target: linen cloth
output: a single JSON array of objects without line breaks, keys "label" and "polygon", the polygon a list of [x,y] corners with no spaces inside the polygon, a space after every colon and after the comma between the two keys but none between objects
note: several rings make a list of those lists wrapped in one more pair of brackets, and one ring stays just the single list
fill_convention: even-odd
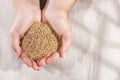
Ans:
[{"label": "linen cloth", "polygon": [[77,0],[77,1],[75,5],[71,11],[69,16],[69,20],[71,25],[73,34],[72,39],[72,44],[69,50],[64,59],[59,59],[53,63],[45,66],[44,68],[39,71],[35,71],[27,67],[21,60],[16,58],[14,52],[11,47],[9,32],[10,29],[15,19],[15,10],[11,0],[0,0],[0,80],[120,80],[120,0]]}]

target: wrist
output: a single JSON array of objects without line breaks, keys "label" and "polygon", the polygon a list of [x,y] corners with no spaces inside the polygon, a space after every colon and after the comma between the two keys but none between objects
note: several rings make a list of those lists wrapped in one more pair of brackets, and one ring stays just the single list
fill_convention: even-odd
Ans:
[{"label": "wrist", "polygon": [[13,0],[13,1],[15,8],[16,12],[20,12],[26,10],[30,10],[33,9],[31,10],[40,9],[39,2],[39,0]]}]

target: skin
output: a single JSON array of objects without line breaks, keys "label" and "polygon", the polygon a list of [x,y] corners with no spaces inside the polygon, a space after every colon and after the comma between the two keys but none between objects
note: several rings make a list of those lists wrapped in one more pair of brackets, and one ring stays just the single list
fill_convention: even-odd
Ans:
[{"label": "skin", "polygon": [[62,45],[59,50],[60,51],[56,52],[49,56],[38,60],[38,62],[37,62],[40,67],[44,66],[45,64],[49,64],[55,61],[60,57],[64,58],[65,54],[66,54],[69,47],[70,47],[71,39],[71,28],[68,20],[68,16],[69,12],[73,6],[75,4],[76,0],[47,0],[47,3],[45,7],[42,11],[42,22],[47,23],[49,23],[52,27],[57,33],[62,40]]},{"label": "skin", "polygon": [[[41,12],[39,5],[39,0],[13,0],[13,2],[15,6],[16,14],[16,18],[10,31],[11,37],[12,46],[18,58],[19,57],[20,57],[28,67],[32,67],[34,70],[38,70],[40,69],[47,64],[49,64],[55,61],[60,57],[62,57],[63,58],[67,52],[68,48],[70,47],[71,39],[71,28],[69,24],[68,17],[69,12],[73,6],[75,4],[76,0],[47,0],[47,2],[43,10]],[[32,60],[29,59],[21,50],[19,43],[20,43],[20,39],[24,36],[24,33],[28,30],[30,26],[34,21],[37,21],[51,24],[52,27],[57,33],[62,40],[62,45],[59,50],[59,51],[52,54],[53,55],[48,55],[42,58],[38,59],[38,61],[36,62]]]},{"label": "skin", "polygon": [[16,13],[16,18],[10,30],[10,31],[12,46],[18,58],[19,56],[29,68],[30,67],[31,67],[35,70],[39,70],[40,67],[37,66],[37,63],[29,59],[21,50],[19,43],[20,43],[20,39],[24,36],[24,34],[28,29],[33,22],[36,21],[41,21],[41,11],[39,5],[39,1],[37,0],[13,0],[13,3],[15,7]]}]

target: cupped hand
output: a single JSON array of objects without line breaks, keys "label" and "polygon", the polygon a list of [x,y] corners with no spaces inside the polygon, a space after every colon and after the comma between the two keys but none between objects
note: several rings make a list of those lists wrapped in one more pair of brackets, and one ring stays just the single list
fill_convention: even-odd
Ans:
[{"label": "cupped hand", "polygon": [[[49,64],[53,62],[59,58],[60,57],[64,57],[70,45],[71,41],[71,30],[68,19],[68,14],[76,0],[47,0],[47,3],[45,7],[42,12],[42,16],[41,17],[41,12],[39,6],[39,0],[21,0],[20,2],[17,0],[13,0],[15,5],[16,13],[16,18],[12,27],[10,31],[11,36],[12,46],[17,56],[21,58],[26,64],[28,67],[32,67],[35,70],[37,70],[44,66],[45,64]],[[29,28],[33,22],[37,21],[41,21],[42,18],[42,22],[47,23],[49,23],[52,27],[57,33],[62,41],[62,45],[58,51],[53,53],[53,54],[45,56],[45,57],[38,59],[37,63],[34,61],[29,59],[28,56],[23,53],[20,47],[20,40],[24,35],[25,33]]]},{"label": "cupped hand", "polygon": [[[50,24],[51,26],[56,32],[61,40],[62,44],[60,48],[57,52],[52,53],[51,55],[46,55],[48,56],[38,59],[38,61],[37,62],[40,67],[45,66],[43,65],[49,64],[55,61],[60,57],[62,57],[63,58],[67,52],[68,48],[69,49],[71,42],[71,29],[68,19],[68,14],[70,10],[75,2],[75,0],[71,0],[69,1],[69,0],[63,1],[65,0],[48,0],[48,1],[45,7],[42,12],[42,22]],[[66,5],[67,1],[70,2]]]},{"label": "cupped hand", "polygon": [[40,58],[37,62],[40,67],[44,66],[45,64],[49,64],[55,61],[60,57],[64,58],[66,53],[67,53],[68,50],[70,46],[71,42],[71,28],[68,21],[67,16],[63,15],[65,16],[58,16],[55,14],[51,14],[53,15],[46,14],[46,17],[43,18],[46,18],[42,21],[45,23],[49,23],[56,32],[61,40],[62,45],[61,45],[60,49],[56,52],[55,52],[50,55],[45,56],[44,58]]},{"label": "cupped hand", "polygon": [[35,71],[36,70],[40,69],[40,67],[38,67],[37,63],[29,58],[28,57],[28,56],[23,53],[20,46],[20,40],[24,35],[25,33],[33,23],[33,22],[38,21],[40,22],[41,20],[41,12],[39,6],[34,5],[36,6],[34,6],[32,3],[28,4],[23,5],[23,8],[21,4],[21,7],[19,7],[17,3],[17,5],[15,5],[16,11],[16,18],[10,31],[11,37],[12,46],[18,58],[19,57],[20,57],[28,67],[32,67]]}]

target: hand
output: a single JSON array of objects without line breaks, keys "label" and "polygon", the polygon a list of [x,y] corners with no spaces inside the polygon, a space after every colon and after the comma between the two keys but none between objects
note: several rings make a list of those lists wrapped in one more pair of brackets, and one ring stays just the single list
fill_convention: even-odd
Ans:
[{"label": "hand", "polygon": [[62,45],[59,50],[59,51],[52,54],[53,55],[48,55],[45,57],[38,60],[37,62],[40,67],[44,66],[45,64],[49,64],[53,62],[59,58],[60,57],[64,57],[67,52],[68,48],[70,47],[71,39],[71,28],[69,24],[68,18],[68,14],[72,7],[75,2],[75,0],[48,0],[46,5],[42,12],[42,22],[47,23],[49,23],[52,27],[57,33],[62,40]]},{"label": "hand", "polygon": [[18,58],[19,56],[25,63],[28,67],[32,67],[34,70],[38,70],[40,67],[39,68],[35,61],[29,59],[27,55],[26,55],[22,52],[19,43],[20,45],[20,40],[23,36],[24,34],[29,28],[33,23],[33,22],[38,21],[40,22],[41,20],[41,12],[39,6],[39,0],[14,0],[14,3],[16,11],[16,18],[10,31],[11,36],[12,46]]}]

